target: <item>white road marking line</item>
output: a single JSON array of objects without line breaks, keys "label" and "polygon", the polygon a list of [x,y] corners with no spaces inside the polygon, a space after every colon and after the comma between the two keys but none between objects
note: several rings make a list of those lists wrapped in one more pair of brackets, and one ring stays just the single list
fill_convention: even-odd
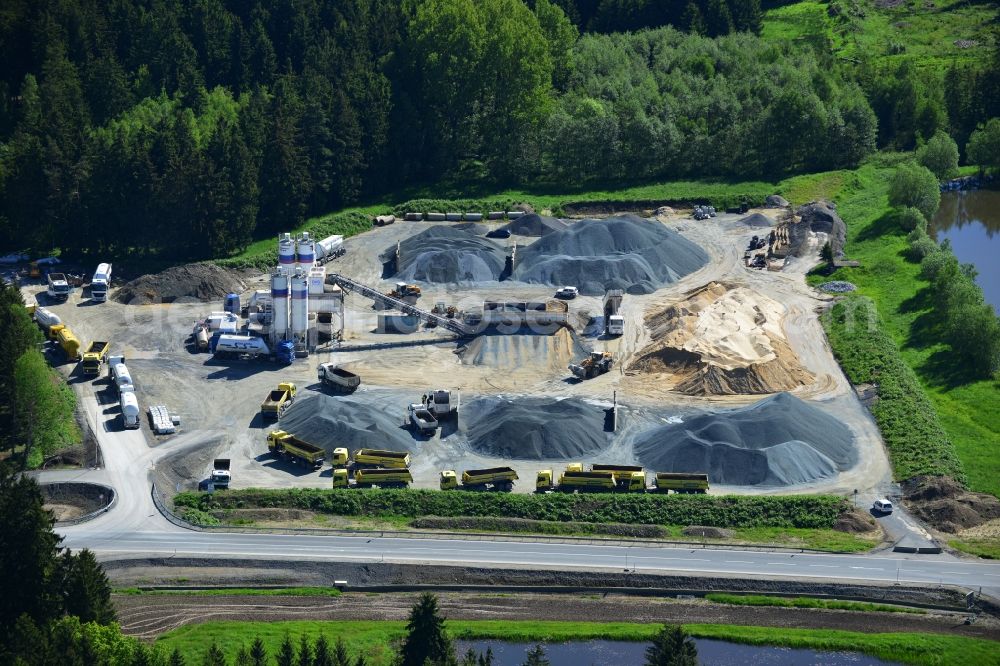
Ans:
[{"label": "white road marking line", "polygon": [[729,563],[748,564],[753,564],[753,562],[751,561],[724,561],[724,563]]}]

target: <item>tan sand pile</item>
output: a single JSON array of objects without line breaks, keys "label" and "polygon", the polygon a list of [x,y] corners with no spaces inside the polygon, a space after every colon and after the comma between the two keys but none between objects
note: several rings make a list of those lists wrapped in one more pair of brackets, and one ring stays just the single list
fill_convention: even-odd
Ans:
[{"label": "tan sand pile", "polygon": [[650,329],[653,341],[628,368],[629,372],[669,375],[673,390],[691,395],[758,394],[786,391],[811,382],[813,376],[803,368],[788,346],[781,325],[784,309],[779,303],[745,287],[713,282],[686,294],[685,300],[647,317],[646,324]]},{"label": "tan sand pile", "polygon": [[568,364],[587,353],[570,330],[566,328],[561,328],[551,335],[535,334],[503,334],[479,335],[457,351],[460,360],[463,365],[485,366],[501,370],[513,371],[523,368],[543,368],[551,372],[563,372]]}]

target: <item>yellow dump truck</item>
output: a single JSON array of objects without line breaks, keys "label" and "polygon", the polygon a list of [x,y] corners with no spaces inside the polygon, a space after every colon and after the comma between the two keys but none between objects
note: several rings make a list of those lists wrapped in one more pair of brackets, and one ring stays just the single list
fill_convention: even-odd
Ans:
[{"label": "yellow dump truck", "polygon": [[406,488],[414,481],[408,468],[394,469],[359,469],[354,472],[354,478],[350,479],[350,472],[345,468],[333,470],[332,488]]},{"label": "yellow dump truck", "polygon": [[681,473],[657,472],[655,476],[655,482],[654,491],[664,493],[671,491],[678,493],[693,493],[702,494],[706,493],[709,487],[709,482],[707,474],[701,473]]},{"label": "yellow dump truck", "polygon": [[461,484],[459,484],[457,473],[452,470],[445,470],[441,472],[440,481],[441,490],[455,489],[478,490],[486,490],[490,489],[503,492],[509,492],[513,490],[514,481],[518,479],[516,471],[509,467],[497,467],[485,469],[464,471],[461,478]]},{"label": "yellow dump truck", "polygon": [[[595,472],[612,472],[615,476],[616,482],[618,486],[617,490],[629,492],[641,492],[645,490],[646,478],[644,468],[640,466],[605,464],[593,464],[590,469]],[[641,485],[635,481],[641,480]]]},{"label": "yellow dump truck", "polygon": [[355,469],[373,469],[377,468],[392,469],[407,469],[410,463],[410,455],[405,452],[371,449],[360,449],[355,452],[353,461]]},{"label": "yellow dump truck", "polygon": [[279,458],[291,461],[318,469],[322,466],[325,459],[325,450],[321,447],[306,442],[285,431],[276,430],[267,434],[268,450]]},{"label": "yellow dump truck", "polygon": [[296,392],[296,384],[289,382],[283,382],[278,384],[277,389],[271,391],[261,405],[261,416],[266,419],[269,418],[277,418],[293,403]]},{"label": "yellow dump truck", "polygon": [[552,470],[539,470],[536,480],[536,492],[560,491],[567,492],[645,492],[645,475],[640,472],[620,472],[616,474],[614,471],[583,471],[575,468],[579,464],[570,466],[559,476],[558,483],[554,483],[554,475]]},{"label": "yellow dump truck", "polygon": [[82,367],[85,375],[99,375],[102,367],[107,361],[110,344],[108,341],[92,341],[85,350],[82,356]]},{"label": "yellow dump truck", "polygon": [[50,334],[60,347],[65,353],[67,358],[73,360],[78,360],[80,357],[80,342],[69,328],[62,324],[50,327]]}]

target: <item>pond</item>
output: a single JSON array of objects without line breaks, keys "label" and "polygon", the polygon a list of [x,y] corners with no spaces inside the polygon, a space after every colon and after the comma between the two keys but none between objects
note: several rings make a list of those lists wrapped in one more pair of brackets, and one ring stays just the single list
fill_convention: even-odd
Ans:
[{"label": "pond", "polygon": [[954,252],[960,262],[974,264],[979,274],[976,281],[983,290],[986,301],[1000,313],[1000,263],[996,259],[1000,251],[1000,191],[988,190],[974,190],[942,193],[940,206],[932,221],[930,231],[937,241],[950,240]]},{"label": "pond", "polygon": [[[695,639],[700,664],[716,666],[894,666],[896,662],[889,662],[855,652],[840,652],[747,645],[718,640]],[[603,666],[608,664],[635,665],[642,666],[645,662],[645,653],[648,643],[623,641],[591,640],[544,645],[546,656],[552,666]],[[456,641],[457,654],[461,657],[470,647],[478,652],[483,652],[489,647],[493,652],[495,666],[520,666],[524,663],[527,651],[535,645],[530,643],[511,643],[489,640]]]}]

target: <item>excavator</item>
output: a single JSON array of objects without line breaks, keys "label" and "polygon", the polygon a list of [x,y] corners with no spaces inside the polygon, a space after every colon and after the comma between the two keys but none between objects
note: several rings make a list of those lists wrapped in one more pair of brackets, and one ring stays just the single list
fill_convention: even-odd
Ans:
[{"label": "excavator", "polygon": [[420,297],[421,293],[421,290],[419,286],[402,282],[397,282],[395,288],[386,294],[388,296],[392,298],[402,299],[408,297]]},{"label": "excavator", "polygon": [[589,356],[578,364],[569,364],[568,368],[574,376],[580,379],[589,379],[608,372],[613,365],[614,360],[613,355],[609,352],[592,352]]}]

